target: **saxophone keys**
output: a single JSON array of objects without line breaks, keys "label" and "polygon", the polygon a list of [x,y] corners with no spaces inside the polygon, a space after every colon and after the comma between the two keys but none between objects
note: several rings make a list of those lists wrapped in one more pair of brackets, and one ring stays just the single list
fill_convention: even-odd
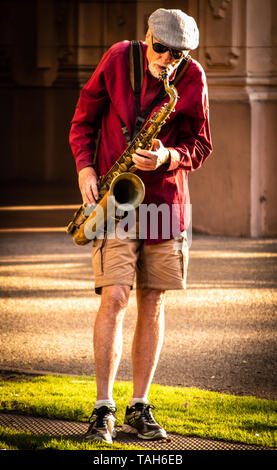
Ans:
[{"label": "saxophone keys", "polygon": [[127,169],[129,164],[130,165],[132,162],[132,157],[128,156],[129,157],[126,157],[125,161],[126,163]]},{"label": "saxophone keys", "polygon": [[121,171],[126,172],[128,169],[128,165],[127,167],[126,163],[122,163],[120,166],[120,170],[123,170]]}]

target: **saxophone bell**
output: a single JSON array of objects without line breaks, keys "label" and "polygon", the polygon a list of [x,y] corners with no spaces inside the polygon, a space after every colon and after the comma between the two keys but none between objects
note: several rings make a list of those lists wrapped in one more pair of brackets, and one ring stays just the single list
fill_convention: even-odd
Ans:
[{"label": "saxophone bell", "polygon": [[125,172],[116,176],[113,180],[110,187],[110,195],[114,197],[115,205],[118,209],[122,205],[130,205],[134,208],[136,208],[140,205],[144,198],[145,194],[145,187],[143,181],[135,174],[131,172]]},{"label": "saxophone bell", "polygon": [[107,216],[111,215],[108,209],[109,201],[108,197],[113,197],[112,203],[113,205],[114,215],[120,216],[124,211],[137,208],[143,200],[145,195],[145,187],[143,182],[136,174],[129,172],[125,172],[117,175],[113,179],[109,189],[101,200],[96,205],[91,206],[92,210],[89,216],[85,217],[85,207],[82,205],[83,209],[81,212],[83,219],[78,227],[74,226],[74,231],[67,231],[73,235],[74,242],[78,245],[85,245],[95,238],[103,235],[107,229],[109,220]]}]

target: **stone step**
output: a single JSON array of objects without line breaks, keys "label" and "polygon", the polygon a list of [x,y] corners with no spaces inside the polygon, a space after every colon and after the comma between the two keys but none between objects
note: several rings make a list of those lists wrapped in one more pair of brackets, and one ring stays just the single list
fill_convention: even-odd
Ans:
[{"label": "stone step", "polygon": [[79,207],[79,205],[69,204],[71,205],[33,205],[11,206],[0,206],[0,229],[21,229],[51,227],[66,227],[70,220],[71,220],[74,213]]},{"label": "stone step", "polygon": [[22,230],[32,228],[63,228],[69,223],[75,211],[81,204],[81,196],[77,184],[47,183],[12,182],[1,182],[0,187],[0,230],[18,229]]}]

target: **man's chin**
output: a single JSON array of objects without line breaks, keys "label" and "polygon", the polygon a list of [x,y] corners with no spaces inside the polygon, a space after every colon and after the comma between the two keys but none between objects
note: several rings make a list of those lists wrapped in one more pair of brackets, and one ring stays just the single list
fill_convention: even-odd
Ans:
[{"label": "man's chin", "polygon": [[169,65],[167,67],[161,66],[157,64],[149,64],[149,70],[152,76],[159,79],[160,77],[161,72],[166,68],[167,68],[169,75],[170,76],[172,74],[176,67],[176,64],[175,66]]},{"label": "man's chin", "polygon": [[149,64],[149,70],[152,76],[156,78],[160,78],[160,75],[163,69],[164,68],[156,64]]}]

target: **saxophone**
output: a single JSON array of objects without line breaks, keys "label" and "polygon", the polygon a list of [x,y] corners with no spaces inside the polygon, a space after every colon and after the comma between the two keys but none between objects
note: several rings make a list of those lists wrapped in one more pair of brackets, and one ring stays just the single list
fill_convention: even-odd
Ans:
[{"label": "saxophone", "polygon": [[132,161],[132,155],[139,148],[148,150],[152,148],[153,142],[160,130],[171,113],[175,108],[178,97],[177,91],[173,84],[169,84],[169,75],[166,69],[160,73],[160,78],[164,83],[164,88],[170,99],[168,103],[161,107],[159,111],[153,114],[151,118],[146,122],[129,145],[108,172],[103,176],[99,178],[99,197],[96,205],[87,205],[84,203],[75,213],[72,220],[68,225],[66,231],[73,236],[74,242],[78,245],[85,245],[98,235],[97,228],[102,227],[101,232],[107,227],[108,219],[107,201],[109,196],[113,196],[115,206],[118,207],[123,204],[127,204],[135,208],[141,204],[144,198],[145,192],[144,184],[140,178],[134,174],[136,170],[135,166]]}]

